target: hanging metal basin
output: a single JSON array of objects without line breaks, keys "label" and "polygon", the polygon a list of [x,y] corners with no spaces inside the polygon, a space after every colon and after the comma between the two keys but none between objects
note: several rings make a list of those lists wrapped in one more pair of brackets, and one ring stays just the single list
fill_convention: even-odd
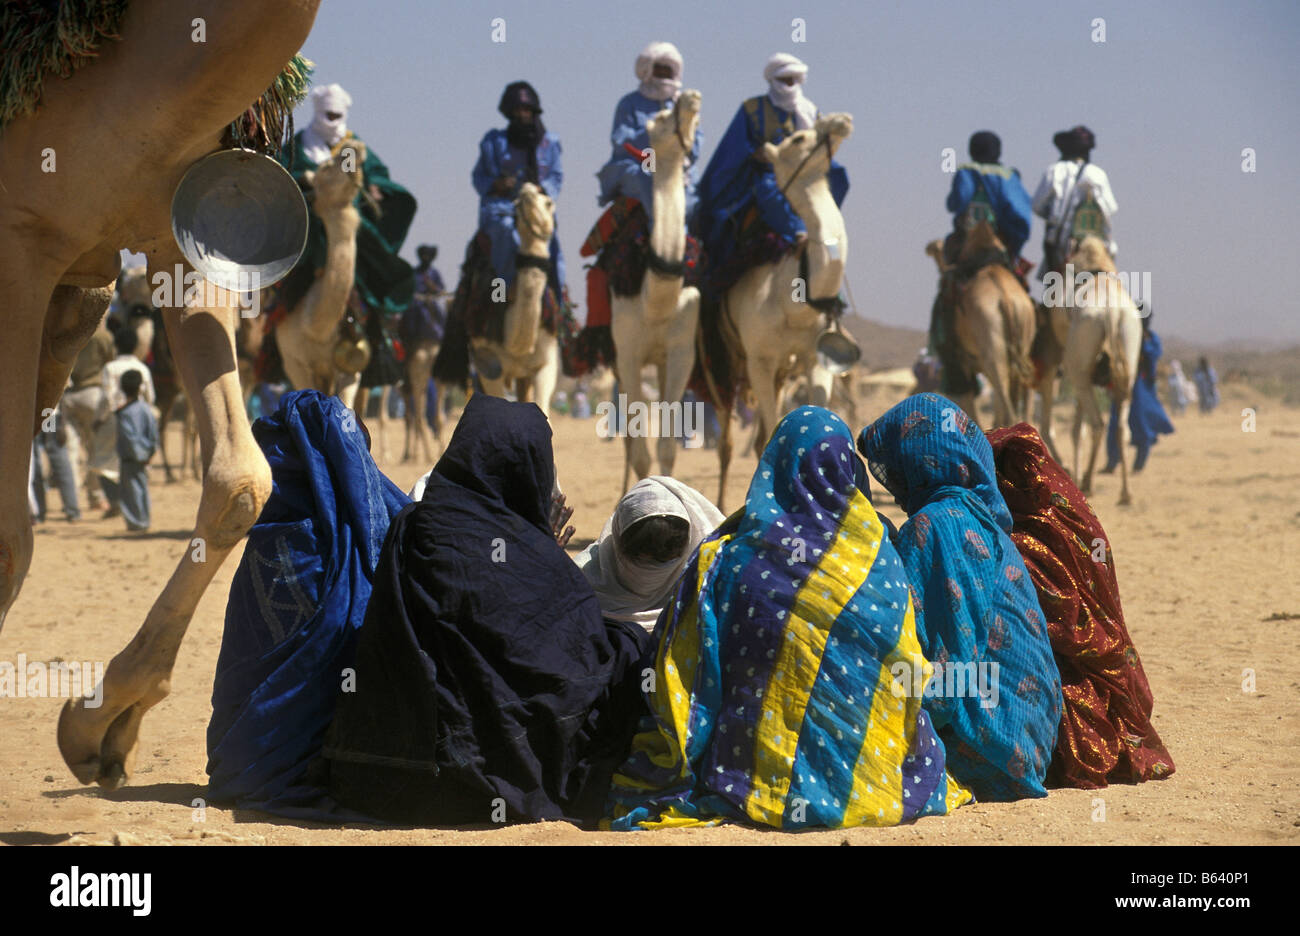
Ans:
[{"label": "hanging metal basin", "polygon": [[245,292],[273,285],[291,271],[306,247],[309,209],[294,178],[273,158],[248,150],[234,149],[215,152],[192,165],[176,188],[171,205],[172,234],[189,264],[209,282],[226,289]]}]

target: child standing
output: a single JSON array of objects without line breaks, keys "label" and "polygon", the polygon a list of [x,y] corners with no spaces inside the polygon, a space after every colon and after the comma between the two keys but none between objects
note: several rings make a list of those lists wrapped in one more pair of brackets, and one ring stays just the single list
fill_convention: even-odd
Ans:
[{"label": "child standing", "polygon": [[120,461],[120,478],[119,487],[120,509],[130,531],[146,531],[150,524],[150,500],[148,488],[147,465],[158,445],[158,427],[150,405],[139,398],[143,379],[139,371],[131,368],[120,375],[120,388],[126,403],[116,411],[117,433],[117,450]]}]

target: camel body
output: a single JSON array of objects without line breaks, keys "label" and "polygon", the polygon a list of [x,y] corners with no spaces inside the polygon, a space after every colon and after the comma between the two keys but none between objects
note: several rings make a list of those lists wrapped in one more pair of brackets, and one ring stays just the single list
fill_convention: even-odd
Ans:
[{"label": "camel body", "polygon": [[533,401],[549,416],[549,405],[558,379],[559,349],[557,337],[542,327],[543,297],[547,286],[550,261],[549,245],[554,229],[554,203],[539,186],[529,182],[521,187],[515,203],[515,219],[520,241],[514,286],[504,318],[503,342],[499,343],[483,337],[473,337],[470,343],[473,356],[481,360],[495,358],[502,370],[492,378],[479,374],[485,393],[504,398],[512,385],[520,402]]},{"label": "camel body", "polygon": [[[957,291],[954,336],[968,361],[989,380],[994,394],[994,429],[1029,420],[1029,399],[1034,376],[1028,353],[1034,338],[1035,314],[1033,302],[1015,275],[1000,263],[993,262],[982,267]],[[983,253],[1005,249],[989,224],[981,220],[965,237],[958,263],[965,263]],[[957,396],[953,399],[978,423],[974,392]],[[943,258],[941,240],[927,244],[926,252],[935,259],[941,273],[949,269]]]},{"label": "camel body", "polygon": [[[777,145],[766,143],[758,153],[773,164],[778,184],[807,229],[807,238],[803,245],[777,262],[751,268],[728,290],[724,302],[742,346],[748,382],[755,397],[758,425],[754,441],[755,451],[760,454],[780,416],[779,407],[785,382],[794,375],[802,375],[811,389],[812,402],[825,407],[831,396],[832,374],[817,366],[816,343],[828,324],[827,316],[811,303],[839,296],[849,246],[843,218],[832,196],[827,176],[833,155],[852,131],[852,117],[844,113],[819,116],[815,128],[796,132]],[[718,447],[720,466],[718,505],[722,508],[732,451],[730,411],[719,411],[721,430]],[[806,254],[807,278],[802,282],[801,254]]]},{"label": "camel body", "polygon": [[[1142,328],[1140,313],[1115,272],[1114,264],[1103,242],[1095,236],[1085,237],[1068,261],[1078,273],[1091,273],[1096,288],[1080,292],[1084,302],[1049,308],[1050,325],[1062,354],[1061,364],[1075,396],[1075,410],[1072,424],[1073,476],[1084,494],[1091,494],[1092,476],[1106,427],[1093,390],[1092,375],[1103,352],[1108,357],[1110,369],[1109,396],[1119,404],[1121,505],[1131,504],[1132,498],[1128,486],[1128,415],[1141,352]],[[1053,457],[1064,465],[1055,442],[1052,419],[1055,391],[1055,363],[1040,383],[1043,402],[1042,422],[1044,439]],[[1085,419],[1092,433],[1087,469],[1081,474],[1081,432]]]},{"label": "camel body", "polygon": [[[47,74],[39,112],[13,119],[0,134],[0,258],[0,288],[9,308],[0,374],[0,622],[11,607],[30,564],[33,539],[25,501],[30,441],[44,411],[57,405],[76,357],[105,313],[119,269],[119,250],[125,246],[145,254],[150,275],[188,269],[171,233],[170,204],[175,188],[191,164],[219,148],[223,130],[263,93],[304,42],[315,16],[317,2],[271,3],[255,0],[179,5],[159,0],[133,0],[120,27],[120,41],[103,43],[97,56],[64,81]],[[171,577],[132,642],[107,666],[100,707],[86,708],[84,699],[68,702],[59,718],[58,741],[61,754],[79,781],[116,788],[132,770],[142,715],[167,695],[176,655],[194,609],[224,559],[256,520],[271,490],[270,470],[249,429],[235,365],[234,333],[238,296],[213,288],[205,298],[212,305],[166,306],[161,311],[183,389],[197,416],[205,479],[194,530]],[[191,42],[195,13],[205,17],[206,42]],[[150,99],[148,108],[123,106],[145,91]],[[195,561],[193,542],[203,545],[203,561]],[[170,301],[185,301],[178,283]],[[56,171],[42,169],[52,154]]]},{"label": "camel body", "polygon": [[[646,365],[655,367],[658,399],[671,404],[681,402],[695,361],[695,334],[699,318],[700,296],[697,287],[684,287],[683,261],[686,247],[685,214],[685,164],[698,126],[701,96],[697,90],[682,91],[671,111],[666,109],[647,122],[646,129],[655,158],[653,178],[653,214],[649,236],[651,256],[657,259],[648,266],[638,296],[611,296],[611,335],[616,353],[615,369],[630,412],[635,404],[646,405],[641,376]],[[633,470],[640,481],[650,473],[651,458],[646,437],[629,435],[625,436],[625,466],[622,489],[626,493]],[[658,434],[657,451],[661,475],[672,475],[677,451],[677,437],[661,425],[650,429]],[[649,407],[648,412],[663,413],[660,407]],[[685,421],[673,428],[680,431]]]}]

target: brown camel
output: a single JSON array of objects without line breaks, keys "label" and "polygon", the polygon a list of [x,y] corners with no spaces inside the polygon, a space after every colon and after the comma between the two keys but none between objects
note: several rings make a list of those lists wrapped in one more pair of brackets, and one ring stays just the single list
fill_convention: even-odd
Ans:
[{"label": "brown camel", "polygon": [[[994,394],[994,429],[1029,419],[1029,398],[1034,376],[1028,353],[1034,337],[1035,319],[1034,304],[1018,278],[1000,262],[989,262],[958,288],[954,332],[968,367],[974,373],[982,373],[991,384]],[[981,255],[992,255],[1006,250],[988,223],[981,220],[965,237],[957,266],[977,263]],[[934,258],[941,274],[951,268],[944,261],[941,240],[927,244],[926,253]],[[972,418],[977,420],[974,392],[953,398]]]},{"label": "brown camel", "polygon": [[[224,129],[266,91],[302,45],[315,18],[317,0],[247,0],[178,4],[162,0],[134,0],[125,13],[115,41],[103,42],[96,55],[64,81],[47,73],[39,111],[14,117],[0,134],[0,293],[7,303],[5,340],[0,348],[0,618],[9,610],[30,565],[33,543],[24,487],[33,434],[45,410],[57,404],[77,355],[105,313],[119,269],[122,246],[145,253],[150,274],[187,270],[171,231],[169,203],[183,175],[194,162],[220,148]],[[195,529],[170,579],[135,637],[111,662],[104,676],[101,707],[87,709],[84,698],[67,703],[60,717],[57,740],[63,757],[79,781],[116,789],[132,771],[142,716],[168,694],[176,655],[195,607],[220,565],[257,518],[271,490],[270,468],[250,432],[239,388],[234,341],[238,296],[213,288],[205,306],[186,304],[178,283],[162,312],[178,371],[198,422],[205,473]],[[204,18],[206,42],[192,41],[198,13]],[[149,97],[148,108],[122,106],[143,94]]]}]

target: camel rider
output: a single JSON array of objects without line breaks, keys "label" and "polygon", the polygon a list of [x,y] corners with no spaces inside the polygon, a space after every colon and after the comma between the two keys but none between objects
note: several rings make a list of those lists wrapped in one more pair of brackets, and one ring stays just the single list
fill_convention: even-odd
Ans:
[{"label": "camel rider", "polygon": [[1022,183],[1017,169],[1001,166],[1000,161],[1001,140],[993,131],[977,131],[969,140],[968,149],[972,161],[958,166],[946,204],[948,210],[953,213],[954,231],[945,243],[945,259],[951,264],[956,262],[966,230],[963,220],[972,216],[972,203],[988,204],[995,223],[995,232],[1004,245],[1013,267],[1023,245],[1028,238],[1032,221],[1030,198]]},{"label": "camel rider", "polygon": [[[1085,126],[1080,125],[1054,135],[1053,141],[1061,157],[1045,171],[1033,199],[1032,206],[1034,213],[1045,219],[1044,259],[1038,273],[1040,280],[1050,271],[1062,272],[1071,249],[1070,239],[1075,236],[1076,220],[1085,227],[1078,234],[1096,233],[1106,242],[1113,259],[1118,247],[1111,239],[1111,219],[1118,208],[1106,172],[1090,161],[1090,154],[1095,145],[1095,135]],[[1095,205],[1096,211],[1078,212],[1084,204]]]},{"label": "camel rider", "polygon": [[[682,87],[683,59],[677,48],[670,42],[652,42],[637,56],[634,72],[640,83],[638,88],[622,97],[616,108],[610,137],[612,149],[610,158],[597,174],[600,185],[598,204],[607,205],[620,196],[633,198],[640,202],[652,222],[653,207],[653,176],[643,169],[642,158],[632,151],[645,151],[650,146],[645,124],[658,112],[675,104]],[[697,127],[685,174],[686,196],[686,220],[689,225],[695,209],[697,167],[702,137]]]},{"label": "camel rider", "polygon": [[404,343],[408,348],[421,341],[442,343],[447,315],[446,288],[441,274],[433,264],[438,254],[438,247],[425,244],[416,248],[419,265],[415,271],[415,293],[409,308],[402,321],[401,334]]},{"label": "camel rider", "polygon": [[[506,129],[494,128],[486,133],[479,145],[479,157],[472,174],[473,184],[480,197],[479,227],[490,239],[490,259],[494,272],[509,284],[513,284],[519,239],[515,227],[515,199],[521,186],[530,181],[540,186],[552,200],[558,199],[562,183],[561,148],[559,139],[547,131],[540,118],[542,110],[537,92],[527,82],[519,81],[506,86],[497,109],[509,121]],[[551,240],[552,284],[558,288],[564,283],[564,262],[556,234]]]},{"label": "camel rider", "polygon": [[[709,258],[711,288],[725,290],[749,264],[743,253],[767,232],[775,234],[785,248],[795,247],[806,238],[806,228],[781,192],[772,165],[754,155],[767,142],[778,144],[794,132],[815,127],[819,111],[802,90],[809,67],[793,56],[781,53],[771,56],[763,72],[769,86],[767,93],[744,101],[707,166],[700,182],[696,226]],[[848,190],[848,176],[842,165],[832,162],[828,179],[835,202],[840,206]]]},{"label": "camel rider", "polygon": [[945,240],[943,254],[949,270],[943,274],[932,312],[930,335],[931,346],[941,362],[941,392],[952,396],[977,391],[973,374],[967,373],[954,334],[956,294],[959,284],[989,262],[990,257],[980,257],[963,266],[957,266],[966,233],[981,220],[991,220],[998,238],[1006,248],[1006,255],[997,258],[1015,273],[1020,250],[1030,234],[1032,219],[1030,199],[1021,182],[1018,170],[1000,165],[1001,141],[995,133],[982,129],[971,136],[967,147],[972,161],[958,166],[946,203],[953,216],[954,231]]},{"label": "camel rider", "polygon": [[[416,200],[404,187],[390,179],[388,168],[369,144],[364,159],[358,166],[365,183],[355,202],[362,219],[356,235],[355,296],[366,320],[363,326],[372,348],[371,360],[362,379],[366,386],[386,386],[401,376],[390,343],[401,317],[410,303],[415,287],[412,267],[398,256],[416,209]],[[309,192],[310,184],[305,176],[336,156],[345,156],[349,142],[361,142],[347,125],[352,98],[339,84],[313,87],[309,96],[314,114],[310,125],[295,135],[291,154],[280,157],[299,185]],[[280,298],[290,310],[299,302],[326,263],[328,246],[325,228],[313,209],[310,216],[307,245],[302,258],[280,287]]]}]

